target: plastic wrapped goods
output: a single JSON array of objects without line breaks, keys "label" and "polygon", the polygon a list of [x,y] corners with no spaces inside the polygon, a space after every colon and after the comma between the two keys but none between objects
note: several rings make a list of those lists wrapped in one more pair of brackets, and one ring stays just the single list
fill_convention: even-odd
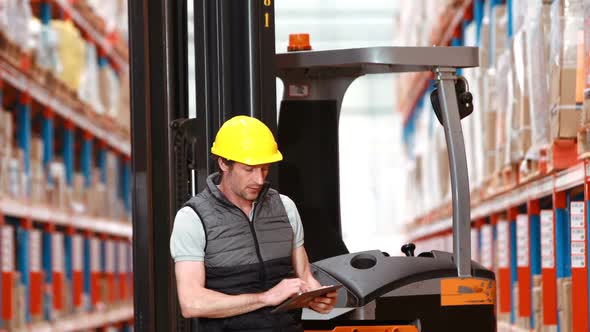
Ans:
[{"label": "plastic wrapped goods", "polygon": [[17,43],[26,51],[28,51],[35,48],[35,42],[31,39],[30,28],[29,24],[30,24],[32,16],[31,6],[29,0],[6,0],[5,7],[7,22],[6,30],[5,31],[9,39]]},{"label": "plastic wrapped goods", "polygon": [[483,80],[483,86],[486,88],[482,96],[483,98],[483,105],[484,129],[483,127],[484,135],[484,172],[486,181],[495,173],[496,151],[496,128],[497,110],[495,106],[496,92],[496,72],[494,68],[490,68],[484,73]]},{"label": "plastic wrapped goods", "polygon": [[517,111],[517,129],[518,131],[515,144],[516,159],[523,159],[525,152],[531,147],[531,120],[529,107],[530,100],[526,75],[527,68],[526,55],[526,27],[524,26],[514,35],[513,42],[513,68],[514,80],[515,108]]},{"label": "plastic wrapped goods", "polygon": [[491,13],[492,17],[490,22],[491,34],[491,59],[493,65],[497,62],[499,57],[503,54],[504,50],[508,47],[507,42],[507,37],[508,17],[506,5],[497,5],[493,7]]},{"label": "plastic wrapped goods", "polygon": [[116,74],[113,69],[109,66],[101,66],[99,69],[99,90],[101,103],[104,110],[107,115],[113,118],[117,118],[118,114],[121,110],[118,108],[119,104],[119,95],[121,91],[120,86],[119,80]]},{"label": "plastic wrapped goods", "polygon": [[583,103],[584,107],[583,111],[582,122],[590,127],[590,2],[586,0],[586,4],[584,8],[585,12],[584,31],[584,45],[585,49],[582,61],[585,61],[585,66],[583,66],[586,71],[582,74],[586,77],[583,83],[584,87],[584,99]]},{"label": "plastic wrapped goods", "polygon": [[89,42],[85,42],[86,46],[85,45],[86,52],[85,63],[80,80],[80,84],[78,92],[80,99],[91,105],[94,111],[100,114],[103,114],[104,110],[100,99],[98,79],[98,63],[96,46]]},{"label": "plastic wrapped goods", "polygon": [[549,134],[549,118],[550,114],[548,92],[549,92],[547,76],[547,49],[545,45],[545,40],[548,33],[545,29],[545,25],[543,20],[545,8],[541,6],[535,8],[530,8],[526,26],[527,32],[525,37],[527,46],[525,51],[527,64],[525,77],[529,95],[529,108],[532,130],[531,134],[532,142],[531,146],[526,153],[526,159],[538,161],[540,156],[540,150],[548,146],[550,141]]},{"label": "plastic wrapped goods", "polygon": [[590,3],[586,1],[587,3],[584,8],[585,12],[584,33],[584,41],[585,49],[582,61],[585,61],[585,73],[581,74],[585,76],[585,81],[583,78],[584,91],[583,106],[581,119],[583,130],[580,131],[578,135],[578,151],[579,155],[585,155],[590,153]]},{"label": "plastic wrapped goods", "polygon": [[551,116],[551,138],[576,138],[579,127],[581,112],[576,106],[576,76],[578,68],[578,47],[582,41],[580,37],[583,26],[583,6],[581,0],[559,0],[553,2],[551,10],[551,39],[549,69],[550,81],[549,79]]},{"label": "plastic wrapped goods", "polygon": [[508,111],[509,97],[511,85],[510,54],[508,50],[505,50],[503,54],[498,58],[496,65],[497,74],[496,77],[496,98],[492,101],[493,105],[497,112],[496,125],[496,151],[495,172],[500,172],[505,165],[506,153],[508,146],[508,136],[509,134],[507,116],[512,116],[512,110]]}]

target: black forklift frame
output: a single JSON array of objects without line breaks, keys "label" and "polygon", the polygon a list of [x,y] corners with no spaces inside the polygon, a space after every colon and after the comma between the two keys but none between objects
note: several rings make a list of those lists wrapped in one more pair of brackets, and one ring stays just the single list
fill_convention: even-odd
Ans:
[{"label": "black forklift frame", "polygon": [[[214,170],[214,163],[207,157],[215,133],[223,121],[235,115],[246,114],[262,119],[276,134],[274,0],[190,0],[186,1],[138,0],[128,2],[131,88],[131,127],[133,196],[133,258],[135,295],[134,302],[135,330],[140,331],[196,331],[196,325],[182,318],[177,299],[173,265],[169,251],[169,239],[175,212],[187,199],[193,190],[198,191],[204,188],[206,176]],[[188,118],[188,84],[187,7],[188,1],[193,1],[196,86],[197,134],[193,148],[198,157],[192,161],[197,170],[192,186],[176,185],[186,179],[175,178],[175,168],[178,151],[175,151],[174,120]],[[276,169],[272,168],[268,180],[276,181]],[[181,127],[181,123],[175,122],[176,129]]]}]

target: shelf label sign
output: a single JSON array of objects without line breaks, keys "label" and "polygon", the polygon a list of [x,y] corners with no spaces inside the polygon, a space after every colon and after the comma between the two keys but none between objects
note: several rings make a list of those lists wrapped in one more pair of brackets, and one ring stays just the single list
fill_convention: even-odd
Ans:
[{"label": "shelf label sign", "polygon": [[83,239],[82,235],[78,234],[73,234],[75,235],[72,235],[72,266],[73,271],[82,271],[83,269],[83,256],[84,252],[83,245]]},{"label": "shelf label sign", "polygon": [[10,225],[4,225],[0,228],[1,232],[0,233],[2,238],[0,240],[1,247],[0,248],[0,257],[2,261],[1,264],[2,272],[14,272],[14,256],[15,252],[14,247],[14,228]]},{"label": "shelf label sign", "polygon": [[52,270],[55,272],[64,272],[64,238],[63,233],[59,232],[52,233]]},{"label": "shelf label sign", "polygon": [[497,224],[497,244],[498,266],[500,268],[508,268],[510,263],[509,250],[509,225],[508,221],[504,220],[500,220]]},{"label": "shelf label sign", "polygon": [[554,236],[554,216],[552,210],[542,210],[540,214],[541,230],[541,244],[542,268],[546,268],[551,269],[555,267]]},{"label": "shelf label sign", "polygon": [[493,234],[492,225],[486,224],[481,227],[481,264],[485,267],[489,269],[493,269],[493,257],[492,253],[493,247]]},{"label": "shelf label sign", "polygon": [[571,231],[571,254],[572,268],[583,268],[586,266],[585,239],[585,227],[584,208],[585,202],[581,201],[570,202]]},{"label": "shelf label sign", "polygon": [[30,253],[29,251],[30,263],[30,272],[42,272],[41,246],[42,234],[40,230],[36,229],[31,229],[29,232],[29,247]]},{"label": "shelf label sign", "polygon": [[529,226],[528,215],[524,214],[519,214],[516,221],[517,223],[517,267],[529,267]]}]

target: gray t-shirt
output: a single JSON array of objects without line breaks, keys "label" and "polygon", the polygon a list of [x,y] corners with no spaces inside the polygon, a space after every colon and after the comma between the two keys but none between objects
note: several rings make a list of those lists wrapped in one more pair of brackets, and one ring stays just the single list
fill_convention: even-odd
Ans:
[{"label": "gray t-shirt", "polygon": [[[204,250],[206,242],[204,229],[201,221],[199,217],[193,209],[189,207],[183,207],[176,213],[173,229],[170,240],[170,249],[171,255],[175,262],[186,261],[204,261]],[[293,243],[294,249],[302,246],[304,242],[304,233],[299,213],[294,202],[288,197],[281,194],[280,197],[286,210],[289,221],[293,229],[294,234]],[[250,221],[252,216],[250,215]]]}]

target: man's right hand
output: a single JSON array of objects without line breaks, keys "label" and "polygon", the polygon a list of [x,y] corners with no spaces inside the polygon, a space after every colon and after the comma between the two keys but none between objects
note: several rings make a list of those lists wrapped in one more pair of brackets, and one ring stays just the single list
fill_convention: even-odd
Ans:
[{"label": "man's right hand", "polygon": [[300,293],[310,290],[306,282],[298,278],[294,278],[292,279],[285,279],[269,290],[263,293],[264,303],[268,306],[274,306],[278,305],[283,302],[289,298],[294,296]]}]

